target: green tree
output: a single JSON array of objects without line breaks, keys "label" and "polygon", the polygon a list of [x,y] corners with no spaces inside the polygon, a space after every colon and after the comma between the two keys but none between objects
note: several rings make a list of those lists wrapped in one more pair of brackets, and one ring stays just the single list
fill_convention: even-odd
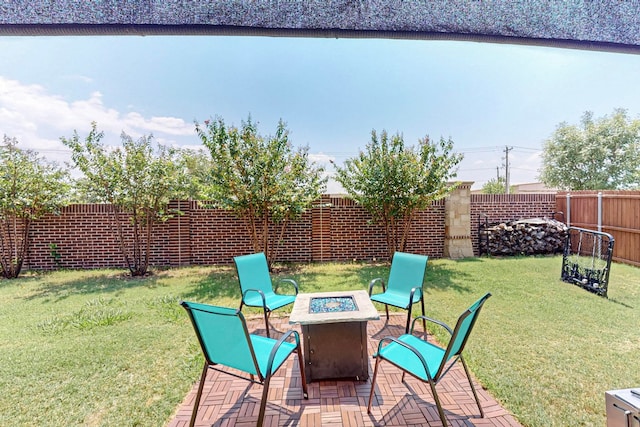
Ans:
[{"label": "green tree", "polygon": [[277,258],[277,252],[287,226],[293,220],[299,218],[324,191],[327,178],[323,178],[324,170],[308,159],[308,147],[293,150],[285,123],[280,120],[274,136],[265,137],[259,135],[257,125],[250,118],[241,122],[240,128],[226,125],[221,117],[205,121],[203,126],[196,122],[196,132],[210,152],[212,158],[209,190],[207,194],[217,207],[230,210],[243,220],[255,252],[264,252],[270,263]]},{"label": "green tree", "polygon": [[45,162],[32,151],[17,148],[18,140],[5,135],[0,151],[0,266],[2,270],[2,276],[6,278],[16,278],[20,274],[24,260],[28,257],[31,227],[33,221],[49,213],[57,213],[59,209],[67,203],[66,195],[69,187],[68,180],[68,173],[54,164]]},{"label": "green tree", "polygon": [[372,215],[372,220],[383,222],[390,258],[395,251],[404,251],[414,215],[417,211],[425,209],[434,201],[443,198],[456,187],[447,182],[455,177],[457,166],[464,156],[452,152],[454,141],[441,138],[438,143],[431,142],[428,136],[419,140],[417,148],[412,146],[406,148],[402,135],[396,134],[390,138],[384,129],[379,136],[374,129],[371,134],[371,141],[367,146],[366,151],[361,151],[357,157],[347,160],[343,167],[336,166],[336,178],[342,185],[349,196],[355,200]]},{"label": "green tree", "polygon": [[[506,185],[505,178],[501,177],[489,180],[482,186],[481,192],[485,194],[506,194]],[[515,193],[515,186],[510,186],[510,194]]]},{"label": "green tree", "polygon": [[183,149],[181,154],[185,172],[189,178],[185,196],[192,200],[203,200],[207,198],[209,193],[209,189],[212,185],[211,172],[213,165],[211,157],[206,150],[202,149],[197,150],[189,149]]},{"label": "green tree", "polygon": [[61,138],[62,142],[72,150],[72,159],[75,165],[85,176],[76,182],[81,188],[80,192],[97,201],[109,204],[111,224],[127,266],[133,276],[147,275],[154,227],[159,222],[165,221],[179,212],[169,212],[168,207],[169,201],[182,195],[186,184],[183,161],[177,150],[169,149],[160,145],[154,148],[152,136],[143,136],[135,140],[123,132],[121,136],[121,147],[106,147],[101,141],[104,136],[103,132],[98,132],[95,121],[88,135],[82,142],[76,130],[71,138]]},{"label": "green tree", "polygon": [[552,136],[544,144],[540,179],[549,187],[561,188],[567,190],[588,190],[631,189],[640,187],[640,120],[630,120],[625,109],[615,109],[612,115],[594,119],[592,112],[584,112],[580,126],[570,125],[564,122],[559,125]]}]

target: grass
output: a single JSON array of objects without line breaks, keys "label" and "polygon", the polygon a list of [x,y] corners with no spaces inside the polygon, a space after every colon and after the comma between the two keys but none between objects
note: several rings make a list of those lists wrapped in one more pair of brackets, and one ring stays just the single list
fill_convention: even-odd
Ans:
[{"label": "grass", "polygon": [[[229,267],[192,267],[159,271],[144,279],[125,278],[123,271],[108,270],[56,272],[0,282],[0,425],[103,426],[159,426],[167,423],[200,374],[202,360],[193,331],[178,301],[184,299],[236,307],[240,296],[234,270]],[[452,324],[464,308],[488,290],[494,295],[485,306],[467,348],[467,361],[479,381],[526,426],[605,425],[604,391],[640,385],[640,333],[640,269],[617,264],[612,267],[608,300],[559,281],[561,260],[558,256],[496,259],[431,260],[428,267],[426,313]],[[283,266],[280,275],[298,279],[302,292],[311,292],[365,288],[372,278],[387,275],[387,268],[378,265],[349,263]]]}]

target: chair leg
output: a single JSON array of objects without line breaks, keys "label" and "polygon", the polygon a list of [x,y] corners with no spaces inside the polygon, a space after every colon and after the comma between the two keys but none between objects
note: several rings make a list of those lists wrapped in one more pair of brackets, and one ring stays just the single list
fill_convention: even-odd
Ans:
[{"label": "chair leg", "polygon": [[301,378],[303,391],[303,395],[304,399],[308,399],[308,391],[305,372],[304,368],[304,364],[301,350],[300,345],[298,345],[297,350],[297,355],[301,374]]},{"label": "chair leg", "polygon": [[207,362],[205,362],[202,374],[200,380],[200,382],[196,397],[193,408],[190,423],[190,427],[194,427],[195,423],[197,412],[201,398],[206,377],[208,372],[209,366]]},{"label": "chair leg", "polygon": [[448,427],[447,421],[437,393],[436,390],[435,385],[436,384],[431,381],[429,381],[429,383],[438,411],[440,417],[443,425],[443,427]]},{"label": "chair leg", "polygon": [[264,310],[264,315],[266,330],[266,334],[269,339],[270,337],[269,327],[268,316],[268,311],[266,310]]},{"label": "chair leg", "polygon": [[385,304],[385,309],[387,322],[388,324],[389,318],[389,313],[388,306],[389,305]]},{"label": "chair leg", "polygon": [[408,334],[409,332],[411,318],[412,308],[412,304],[410,304],[408,308],[407,322],[406,323],[405,334]]},{"label": "chair leg", "polygon": [[[422,316],[426,316],[425,312],[424,299],[424,295],[422,295],[420,301],[421,302]],[[427,336],[426,324],[426,320],[423,318],[422,320],[424,333],[425,335],[425,340]]]},{"label": "chair leg", "polygon": [[461,354],[460,356],[460,360],[464,368],[466,374],[473,394],[479,409],[481,418],[484,418],[484,413],[482,408],[478,397],[472,381],[469,371],[465,362]]},{"label": "chair leg", "polygon": [[264,421],[264,417],[266,410],[266,405],[267,401],[269,384],[270,384],[271,375],[267,375],[264,381],[263,386],[263,390],[260,409],[257,423],[257,427],[262,427]]},{"label": "chair leg", "polygon": [[371,412],[372,399],[374,394],[376,378],[377,378],[378,368],[380,360],[380,357],[377,357],[373,376],[371,382],[371,389],[368,404],[367,413],[370,414]]}]

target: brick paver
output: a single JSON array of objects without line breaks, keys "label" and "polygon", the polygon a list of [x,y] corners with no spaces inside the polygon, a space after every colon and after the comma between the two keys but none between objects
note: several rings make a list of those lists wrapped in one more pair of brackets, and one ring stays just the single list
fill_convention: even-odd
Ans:
[{"label": "brick paver", "polygon": [[[324,381],[308,383],[309,400],[303,399],[300,374],[296,356],[292,355],[271,380],[264,426],[295,426],[314,427],[337,426],[359,427],[384,426],[418,426],[433,427],[442,425],[429,386],[407,375],[403,384],[400,370],[389,363],[381,363],[379,370],[371,414],[367,414],[368,397],[371,385],[370,381]],[[262,386],[228,375],[209,370],[198,413],[196,426],[236,427],[255,426],[257,419],[262,390]],[[482,426],[521,427],[517,420],[496,402],[474,379],[474,383],[485,412],[485,418],[480,417],[461,363],[456,365],[436,386],[448,421],[451,426]],[[403,333],[407,314],[391,314],[389,323],[382,313],[380,321],[368,321],[370,366],[369,370],[372,377],[375,362],[371,355],[375,352],[379,339],[385,336],[398,336]],[[195,382],[191,391],[178,408],[168,427],[188,426],[199,380]],[[279,332],[299,327],[288,325],[288,317],[274,317],[270,319],[272,337],[279,338]],[[265,335],[263,317],[248,320],[248,326],[252,333]]]}]

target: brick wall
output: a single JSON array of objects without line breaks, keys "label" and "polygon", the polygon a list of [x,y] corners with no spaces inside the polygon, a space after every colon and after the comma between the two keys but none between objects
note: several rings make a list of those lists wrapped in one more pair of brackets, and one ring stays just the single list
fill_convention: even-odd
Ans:
[{"label": "brick wall", "polygon": [[[299,220],[289,225],[278,257],[279,261],[304,262],[387,259],[386,241],[381,225],[370,223],[370,216],[351,200],[338,197],[323,196],[319,202]],[[32,242],[25,269],[48,270],[59,267],[72,268],[127,267],[112,232],[109,205],[72,205],[63,209],[60,215],[47,215],[32,225]],[[243,221],[226,211],[206,208],[193,201],[175,201],[169,208],[181,210],[182,214],[158,226],[152,244],[151,265],[159,266],[231,264],[233,256],[252,252],[251,244]],[[471,233],[477,254],[477,228],[481,215],[486,215],[490,223],[522,218],[551,216],[555,208],[555,194],[516,194],[512,195],[471,195]],[[445,235],[445,202],[437,201],[428,209],[416,214],[406,251],[428,255],[434,258],[442,257]],[[56,244],[60,265],[56,265],[50,249],[51,244]],[[129,236],[131,230],[124,230]]]},{"label": "brick wall", "polygon": [[[330,238],[330,255],[325,255],[323,260],[378,259],[388,259],[386,239],[382,225],[370,223],[371,217],[366,211],[351,200],[336,197],[328,199],[331,206],[328,238]],[[411,235],[407,242],[406,251],[425,254],[434,257],[441,257],[444,241],[444,201],[438,201],[428,209],[417,214],[412,225]],[[326,231],[323,235],[323,240],[327,238]]]},{"label": "brick wall", "polygon": [[544,193],[539,194],[515,194],[505,195],[471,194],[471,234],[473,242],[474,253],[478,255],[478,227],[480,221],[484,222],[486,220],[489,224],[527,218],[551,218],[553,213],[556,209],[556,197],[555,193]]},{"label": "brick wall", "polygon": [[31,242],[29,256],[24,268],[40,270],[48,270],[56,267],[51,253],[50,244],[56,245],[60,258],[61,266],[69,268],[92,268],[118,266],[125,266],[118,244],[111,231],[108,205],[72,205],[63,209],[60,215],[48,215],[33,223],[31,230]]}]

